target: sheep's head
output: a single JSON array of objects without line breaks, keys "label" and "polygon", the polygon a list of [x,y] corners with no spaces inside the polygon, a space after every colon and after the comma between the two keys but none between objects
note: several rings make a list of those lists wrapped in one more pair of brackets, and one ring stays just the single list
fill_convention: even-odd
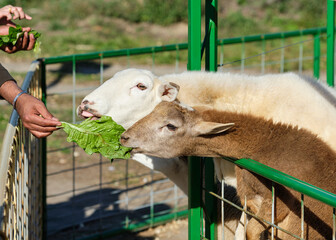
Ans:
[{"label": "sheep's head", "polygon": [[176,102],[162,102],[156,106],[153,112],[137,122],[125,132],[121,136],[121,140],[122,145],[133,148],[133,153],[142,153],[148,155],[164,158],[169,158],[181,156],[193,155],[197,142],[197,138],[221,133],[232,127],[233,123],[224,124],[220,123],[203,121],[200,112],[179,103],[175,101]]},{"label": "sheep's head", "polygon": [[142,118],[152,111],[157,104],[162,101],[174,101],[177,96],[179,88],[176,84],[167,82],[161,82],[149,71],[137,69],[127,69],[116,74],[102,85],[85,97],[77,109],[77,114],[83,118],[91,117],[95,118],[104,115],[110,116],[115,121],[126,129],[138,120]]}]

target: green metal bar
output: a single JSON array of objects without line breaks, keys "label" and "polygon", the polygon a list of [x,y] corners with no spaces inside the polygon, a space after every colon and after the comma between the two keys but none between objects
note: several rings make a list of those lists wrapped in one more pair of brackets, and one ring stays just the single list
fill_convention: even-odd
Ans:
[{"label": "green metal bar", "polygon": [[[200,235],[201,223],[200,225],[201,218],[201,159],[196,157],[188,157],[188,210],[189,211],[188,218],[188,240],[201,240],[201,233]],[[201,0],[188,0],[188,70],[201,70]]]},{"label": "green metal bar", "polygon": [[275,33],[256,35],[246,36],[242,37],[238,37],[223,39],[219,39],[219,44],[239,44],[243,42],[247,43],[248,42],[256,42],[264,40],[272,40],[279,39],[302,36],[307,35],[314,35],[320,32],[321,33],[326,33],[326,29],[325,27],[323,28],[314,28],[296,31],[281,32]]},{"label": "green metal bar", "polygon": [[334,0],[328,0],[327,5],[327,81],[328,85],[333,86],[334,86],[334,53],[335,33],[335,4]]},{"label": "green metal bar", "polygon": [[201,0],[189,0],[188,5],[188,13],[189,11],[188,20],[188,70],[200,70],[201,68]]},{"label": "green metal bar", "polygon": [[[205,49],[206,56],[205,63],[205,70],[210,71],[216,72],[218,64],[217,61],[217,52],[218,54],[217,44],[218,40],[217,39],[218,34],[217,31],[217,27],[218,23],[217,18],[218,0],[206,0],[205,18],[205,22],[206,28],[208,32],[208,40]],[[205,218],[205,237],[212,240],[217,239],[217,227],[216,223],[217,215],[217,209],[216,198],[209,194],[205,194],[205,200],[206,212],[209,218]],[[214,175],[214,166],[213,162],[211,158],[207,158],[205,161],[205,186],[207,190],[215,192],[217,188]]]},{"label": "green metal bar", "polygon": [[[182,50],[188,49],[189,43],[182,43],[176,44],[151,47],[137,48],[128,49],[114,50],[99,52],[95,52],[83,54],[76,54],[76,60],[88,60],[99,59],[102,53],[104,54],[104,58],[135,55],[146,54],[151,54],[155,52],[176,51],[177,49]],[[326,27],[322,28],[315,28],[307,29],[300,31],[281,32],[275,33],[258,35],[246,36],[244,38],[240,37],[221,39],[220,38],[217,42],[218,45],[233,44],[240,44],[243,42],[256,42],[264,40],[271,40],[284,38],[295,37],[303,35],[315,35],[319,33],[326,33]],[[52,64],[72,61],[74,55],[69,55],[65,56],[61,56],[45,58],[44,59],[45,64]],[[201,43],[201,38],[199,33],[199,40]]]},{"label": "green metal bar", "polygon": [[200,158],[196,157],[189,157],[188,160],[188,240],[199,240],[201,239],[200,235],[201,223],[201,189],[200,187],[202,183],[201,180],[201,163]]},{"label": "green metal bar", "polygon": [[207,71],[217,71],[217,41],[217,35],[218,37],[217,28],[217,9],[218,4],[217,0],[207,0],[206,3],[206,13],[205,17],[206,25],[206,29],[208,30],[209,38],[208,45],[207,43],[206,50],[206,58],[205,67]]},{"label": "green metal bar", "polygon": [[271,168],[258,162],[251,159],[241,159],[239,160],[233,161],[236,165],[240,166],[269,179],[275,182],[295,190],[304,194],[327,204],[333,207],[336,207],[336,194],[331,193],[322,189],[309,184],[291,176]]},{"label": "green metal bar", "polygon": [[[84,60],[89,60],[98,59],[100,58],[100,54],[104,53],[104,58],[115,57],[132,55],[151,54],[154,52],[176,51],[176,47],[177,45],[180,50],[184,49],[188,49],[188,43],[181,43],[179,44],[175,44],[159,46],[150,47],[136,48],[127,49],[113,50],[100,52],[96,52],[81,54],[76,54],[76,59],[77,61]],[[48,64],[67,62],[72,61],[73,55],[69,55],[65,56],[62,56],[45,58],[45,63]]]},{"label": "green metal bar", "polygon": [[313,65],[314,73],[314,77],[318,79],[320,78],[320,46],[320,35],[319,33],[315,35],[314,36],[314,67]]},{"label": "green metal bar", "polygon": [[[216,205],[217,200],[213,195],[209,195],[207,191],[205,197],[206,214],[208,214],[208,218],[205,218],[205,237],[212,240],[217,239],[217,226],[216,222],[217,216],[217,203]],[[217,188],[217,186],[215,183],[215,177],[214,164],[212,159],[210,158],[206,158],[205,161],[205,187],[208,191],[212,192],[216,192]]]}]

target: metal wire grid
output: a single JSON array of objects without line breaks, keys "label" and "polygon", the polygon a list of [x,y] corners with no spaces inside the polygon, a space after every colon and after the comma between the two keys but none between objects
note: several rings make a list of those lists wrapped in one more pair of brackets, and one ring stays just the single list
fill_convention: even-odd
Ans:
[{"label": "metal wire grid", "polygon": [[[48,190],[47,200],[48,204],[47,210],[48,220],[48,239],[66,239],[70,236],[74,239],[90,239],[126,229],[139,228],[141,222],[146,223],[143,227],[153,226],[157,224],[157,219],[165,215],[170,215],[170,219],[175,219],[180,216],[181,211],[186,215],[187,197],[161,173],[149,170],[131,160],[116,160],[112,162],[97,155],[93,156],[86,155],[74,144],[65,144],[64,147],[56,149],[49,145],[48,158],[60,151],[71,150],[67,159],[72,162],[70,168],[48,172],[47,177],[47,182],[54,181],[68,174],[69,181],[73,181],[71,187],[57,192]],[[72,123],[80,122],[75,112],[79,102],[84,96],[77,89],[78,82],[76,66],[78,62],[74,56],[71,63],[72,89],[52,93],[52,97],[59,96],[63,97],[68,96],[72,98]],[[101,54],[98,60],[99,68],[99,85],[103,83],[104,74],[104,54]],[[80,171],[90,172],[91,170],[97,173],[90,177],[93,181],[87,181],[85,187],[80,181],[81,175]],[[116,171],[124,173],[113,178],[109,177],[107,172],[108,168],[116,168],[109,175],[113,175]],[[155,54],[152,52],[152,71],[155,70]],[[131,55],[127,55],[128,68],[131,60]],[[176,57],[175,70],[179,65],[178,57]]]},{"label": "metal wire grid", "polygon": [[[10,123],[8,124],[4,141],[9,145],[4,144],[2,151],[2,176],[2,184],[1,188],[5,187],[4,191],[4,196],[1,196],[2,207],[1,212],[1,218],[2,228],[1,236],[5,239],[42,239],[42,227],[43,223],[42,214],[42,189],[41,154],[41,142],[30,134],[23,126],[21,122],[17,124],[18,118],[18,114],[14,111],[11,117]],[[40,72],[39,62],[33,62],[21,88],[28,91],[32,95],[40,99],[42,98]],[[9,150],[5,148],[11,146]]]},{"label": "metal wire grid", "polygon": [[[218,193],[210,191],[203,187],[204,195],[210,194],[221,201],[221,226],[224,230],[224,223],[225,221],[224,212],[229,210],[225,210],[224,203],[228,203],[231,209],[232,207],[241,211],[243,217],[240,219],[240,223],[244,228],[244,239],[246,239],[246,231],[247,219],[254,218],[270,226],[271,228],[271,239],[277,239],[277,235],[279,231],[287,234],[288,238],[291,237],[297,239],[304,240],[306,236],[305,235],[305,218],[304,214],[305,210],[305,194],[300,193],[301,198],[300,199],[301,214],[300,218],[301,224],[300,235],[296,235],[277,225],[274,220],[275,218],[275,212],[276,190],[275,182],[272,182],[271,196],[272,204],[272,208],[270,209],[271,215],[271,220],[267,220],[260,217],[248,210],[246,204],[246,196],[241,206],[229,200],[224,197],[225,187],[224,189],[225,183],[223,179],[221,182],[221,195],[218,195]],[[332,240],[336,240],[336,214],[335,201],[330,210],[332,214]],[[325,191],[327,198],[328,196],[331,200],[328,202],[333,201],[332,199],[336,199],[336,195],[329,193]],[[219,239],[225,240],[227,238],[222,230],[222,235],[217,237]],[[313,186],[309,187],[313,190],[319,191],[321,195],[323,191],[322,191]],[[280,173],[280,178],[286,178],[285,174]],[[305,187],[309,186],[306,183],[302,182],[302,184]],[[275,170],[272,174],[276,175],[277,171]],[[201,238],[204,239],[208,239],[203,235]],[[300,180],[296,183],[300,186]],[[322,202],[318,202],[321,204],[327,204]],[[262,167],[260,164],[258,164],[258,167]],[[224,158],[223,161],[227,161]],[[287,185],[288,183],[289,182],[287,179]],[[272,171],[274,170],[268,168]],[[298,181],[293,178],[293,180]],[[286,182],[285,180],[282,182]],[[261,170],[258,171],[261,172]],[[276,178],[279,179],[279,177]],[[200,231],[203,232],[203,230]]]}]

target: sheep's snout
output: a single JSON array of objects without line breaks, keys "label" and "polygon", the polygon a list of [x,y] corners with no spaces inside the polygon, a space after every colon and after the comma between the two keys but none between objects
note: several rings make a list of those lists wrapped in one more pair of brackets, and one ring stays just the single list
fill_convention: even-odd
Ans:
[{"label": "sheep's snout", "polygon": [[92,119],[96,119],[100,117],[101,115],[95,110],[90,107],[95,104],[93,103],[95,102],[90,102],[87,100],[83,100],[79,106],[77,108],[77,115],[83,119],[91,117]]}]

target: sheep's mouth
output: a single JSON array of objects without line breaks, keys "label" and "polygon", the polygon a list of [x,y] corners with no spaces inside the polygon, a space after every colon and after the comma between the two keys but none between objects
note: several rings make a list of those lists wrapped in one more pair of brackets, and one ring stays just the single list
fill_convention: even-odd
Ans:
[{"label": "sheep's mouth", "polygon": [[89,109],[85,109],[85,110],[81,108],[79,108],[78,111],[78,116],[84,119],[86,119],[90,118],[90,120],[96,120],[102,117],[101,116],[101,115],[96,112],[96,111]]},{"label": "sheep's mouth", "polygon": [[132,147],[132,150],[130,151],[131,155],[138,153],[142,153],[143,151],[138,147]]}]

